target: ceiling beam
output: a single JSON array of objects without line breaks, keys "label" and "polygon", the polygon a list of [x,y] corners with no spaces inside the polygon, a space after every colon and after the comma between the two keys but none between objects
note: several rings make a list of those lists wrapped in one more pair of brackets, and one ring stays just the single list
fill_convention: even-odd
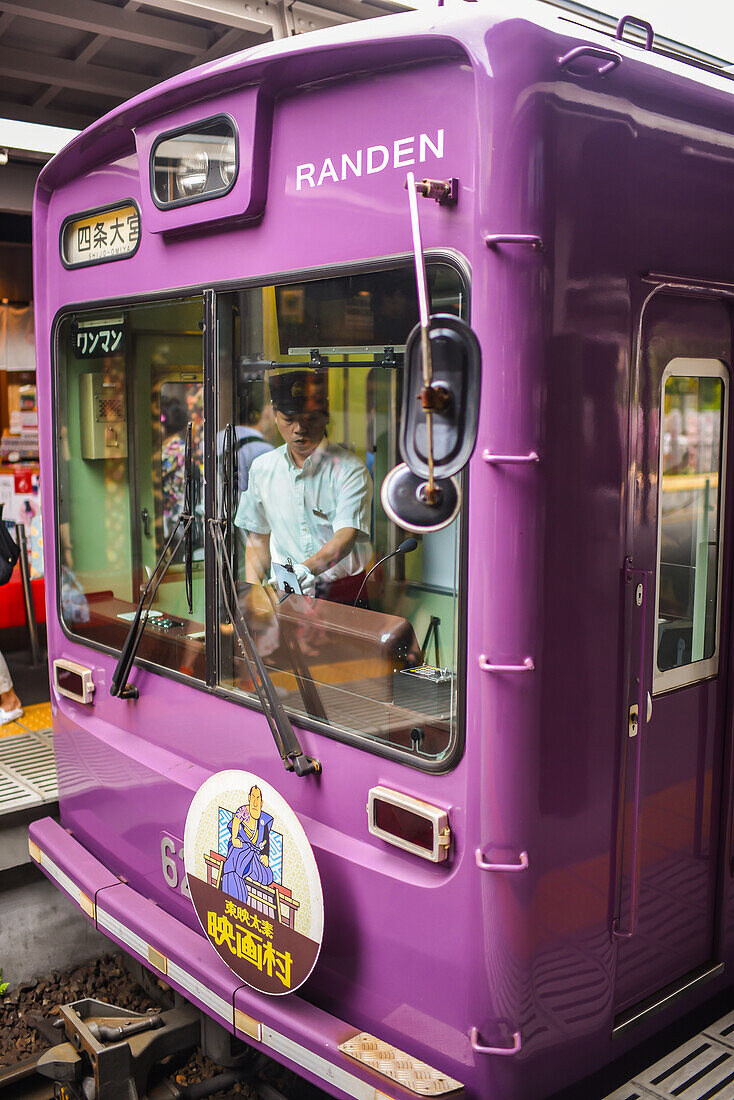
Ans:
[{"label": "ceiling beam", "polygon": [[99,118],[99,111],[96,115],[90,106],[90,113],[86,115],[81,113],[46,108],[40,109],[35,106],[15,103],[8,101],[0,101],[0,118],[12,119],[26,122],[65,127],[76,129],[83,129]]},{"label": "ceiling beam", "polygon": [[2,212],[25,214],[30,214],[32,209],[33,193],[37,177],[43,164],[34,165],[18,163],[11,161],[2,168]]},{"label": "ceiling beam", "polygon": [[337,13],[301,0],[296,0],[288,6],[292,15],[295,33],[299,34],[344,24],[354,21],[355,17],[341,13]]},{"label": "ceiling beam", "polygon": [[[213,43],[207,51],[197,58],[190,61],[186,67],[197,66],[243,50],[252,46],[262,44],[266,39],[260,34],[256,34],[235,29],[230,29],[224,33],[220,39]],[[181,69],[171,70],[168,75],[173,75]]]},{"label": "ceiling beam", "polygon": [[[23,50],[0,46],[0,72],[7,77],[68,88],[111,97],[118,101],[131,98],[155,83],[156,77],[143,77],[123,70],[99,66],[79,66],[72,61]],[[93,114],[96,106],[91,103],[90,108]]]},{"label": "ceiling beam", "polygon": [[67,27],[85,33],[103,35],[135,43],[167,49],[195,57],[209,47],[211,37],[206,29],[183,25],[172,20],[115,7],[92,0],[36,0],[0,0],[0,11],[54,25]]},{"label": "ceiling beam", "polygon": [[202,19],[212,23],[265,35],[269,31],[279,30],[282,26],[281,5],[268,3],[268,0],[145,0],[146,7],[159,9],[172,13]]}]

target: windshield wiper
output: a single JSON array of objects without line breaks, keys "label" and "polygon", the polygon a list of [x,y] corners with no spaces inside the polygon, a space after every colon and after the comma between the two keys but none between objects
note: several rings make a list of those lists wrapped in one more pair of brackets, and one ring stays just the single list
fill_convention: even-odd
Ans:
[{"label": "windshield wiper", "polygon": [[139,693],[138,688],[126,682],[145,629],[150,611],[159,586],[182,543],[186,540],[184,552],[185,558],[185,583],[189,614],[193,613],[192,541],[191,534],[193,521],[192,458],[192,422],[187,425],[185,448],[183,507],[144,588],[112,678],[110,695],[124,699],[138,699]]},{"label": "windshield wiper", "polygon": [[286,769],[301,777],[322,772],[321,762],[304,753],[289,719],[277,695],[276,689],[257,649],[246,620],[240,608],[232,568],[226,552],[225,538],[222,529],[223,520],[209,519],[209,526],[214,548],[217,571],[226,612],[231,622],[256,692],[272,734],[277,749]]},{"label": "windshield wiper", "polygon": [[[298,688],[306,710],[313,717],[328,723],[328,717],[292,625],[280,620],[280,625],[282,638],[289,656]],[[233,527],[232,496],[232,485],[239,486],[238,463],[238,450],[235,445],[236,439],[232,423],[225,426],[222,453],[222,505],[220,513],[223,517],[227,560],[231,562],[235,561],[236,543],[232,536]],[[288,598],[284,595],[278,603]]]}]

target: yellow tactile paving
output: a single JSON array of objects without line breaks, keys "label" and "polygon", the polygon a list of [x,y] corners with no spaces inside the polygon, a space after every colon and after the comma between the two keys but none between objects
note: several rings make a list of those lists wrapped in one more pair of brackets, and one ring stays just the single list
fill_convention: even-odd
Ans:
[{"label": "yellow tactile paving", "polygon": [[[50,703],[42,703],[35,705],[24,707],[24,712],[22,717],[16,721],[17,725],[28,731],[41,731],[50,730],[52,726],[52,720],[51,707]],[[16,725],[16,723],[9,723],[10,726]],[[7,726],[0,729],[7,729]]]},{"label": "yellow tactile paving", "polygon": [[0,726],[0,738],[11,736],[15,736],[26,732],[26,728],[22,726],[16,721]]}]

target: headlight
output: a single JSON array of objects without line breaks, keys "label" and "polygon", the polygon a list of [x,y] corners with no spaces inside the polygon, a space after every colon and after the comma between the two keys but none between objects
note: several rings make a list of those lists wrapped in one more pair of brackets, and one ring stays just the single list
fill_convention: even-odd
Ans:
[{"label": "headlight", "polygon": [[201,150],[182,157],[176,170],[176,182],[181,198],[191,198],[201,194],[205,191],[209,172],[209,156],[205,150]]},{"label": "headlight", "polygon": [[224,116],[202,122],[194,128],[162,134],[154,144],[151,156],[151,175],[153,198],[159,207],[174,206],[215,197],[226,193],[234,184],[237,172],[237,140],[233,122]]},{"label": "headlight", "polygon": [[236,154],[234,138],[230,138],[223,143],[219,152],[218,162],[220,175],[223,183],[227,188],[232,184],[235,177],[236,169]]}]

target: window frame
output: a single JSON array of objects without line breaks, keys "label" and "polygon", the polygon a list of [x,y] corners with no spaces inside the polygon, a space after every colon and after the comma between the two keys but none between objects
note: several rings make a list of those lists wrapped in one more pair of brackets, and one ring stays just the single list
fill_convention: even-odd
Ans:
[{"label": "window frame", "polygon": [[[161,211],[174,210],[225,196],[231,192],[238,180],[240,168],[239,139],[239,130],[234,117],[223,111],[161,133],[154,139],[149,156],[149,168],[148,172],[150,196],[155,206]],[[231,182],[211,191],[188,198],[163,201],[157,195],[155,188],[155,155],[160,145],[165,141],[194,131],[196,127],[202,127],[222,120],[230,127],[235,147],[235,172]]]},{"label": "window frame", "polygon": [[[166,289],[155,292],[68,303],[57,309],[50,331],[50,346],[53,401],[52,428],[54,441],[58,440],[60,407],[59,398],[60,332],[63,321],[73,313],[90,313],[111,308],[126,309],[167,303],[201,295],[205,323],[203,349],[205,434],[205,477],[208,485],[213,467],[216,432],[214,411],[216,382],[218,375],[218,342],[216,338],[216,296],[239,290],[377,271],[415,263],[411,251],[359,261],[344,261],[319,267],[260,274],[248,278]],[[458,520],[456,680],[457,684],[454,735],[442,760],[425,759],[364,736],[289,711],[296,728],[311,731],[423,772],[443,774],[453,771],[463,756],[466,728],[468,582],[468,502],[470,494],[470,473],[468,467],[459,475],[463,500]],[[212,549],[208,538],[205,542],[206,673],[204,681],[136,656],[134,665],[257,713],[264,713],[257,700],[219,684],[216,620],[217,588]],[[61,614],[60,489],[60,468],[58,448],[54,446],[53,463],[56,620],[64,636],[71,642],[117,659],[120,650],[71,632]],[[450,248],[424,250],[425,263],[443,263],[455,269],[461,278],[465,297],[465,320],[471,324],[472,302],[472,267],[462,253]],[[214,493],[205,492],[205,522],[214,517]]]},{"label": "window frame", "polygon": [[[688,357],[677,356],[668,362],[661,376],[659,406],[659,432],[656,572],[653,665],[653,697],[715,677],[718,673],[721,648],[721,626],[726,498],[727,484],[730,370],[723,359]],[[669,378],[719,378],[723,385],[722,408],[723,423],[721,432],[718,498],[718,527],[715,642],[713,655],[662,671],[658,667],[660,579],[662,546],[662,533],[664,413],[666,385]]]}]

